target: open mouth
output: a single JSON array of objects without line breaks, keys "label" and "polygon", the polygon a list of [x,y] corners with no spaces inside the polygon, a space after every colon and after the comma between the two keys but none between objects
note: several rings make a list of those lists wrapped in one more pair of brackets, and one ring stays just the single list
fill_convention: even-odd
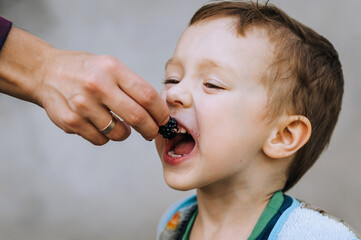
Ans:
[{"label": "open mouth", "polygon": [[167,153],[169,157],[174,158],[178,158],[183,157],[190,154],[193,150],[195,147],[196,143],[194,139],[191,134],[188,133],[186,129],[181,126],[179,126],[179,130],[175,138],[168,140],[169,142],[168,149]]}]

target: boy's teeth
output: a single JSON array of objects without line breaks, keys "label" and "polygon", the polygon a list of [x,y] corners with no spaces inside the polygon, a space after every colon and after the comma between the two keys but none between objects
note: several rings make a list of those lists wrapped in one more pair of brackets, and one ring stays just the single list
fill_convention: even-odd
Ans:
[{"label": "boy's teeth", "polygon": [[185,128],[179,127],[179,132],[183,134],[187,132]]},{"label": "boy's teeth", "polygon": [[174,158],[181,157],[183,156],[181,155],[179,155],[175,154],[173,150],[172,150],[168,152],[168,155]]}]

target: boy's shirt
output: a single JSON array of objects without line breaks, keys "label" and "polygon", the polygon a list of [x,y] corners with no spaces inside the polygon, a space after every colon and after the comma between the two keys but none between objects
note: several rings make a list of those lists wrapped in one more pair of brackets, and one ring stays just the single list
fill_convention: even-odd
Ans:
[{"label": "boy's shirt", "polygon": [[[334,239],[355,240],[360,239],[359,235],[342,221],[334,217],[328,215],[323,211],[303,202],[300,202],[293,198],[283,194],[282,192],[277,192],[271,199],[266,208],[263,212],[252,232],[248,240],[281,239],[307,240],[318,239]],[[163,216],[158,227],[157,240],[188,240],[195,219],[198,211],[196,194],[171,206]]]}]

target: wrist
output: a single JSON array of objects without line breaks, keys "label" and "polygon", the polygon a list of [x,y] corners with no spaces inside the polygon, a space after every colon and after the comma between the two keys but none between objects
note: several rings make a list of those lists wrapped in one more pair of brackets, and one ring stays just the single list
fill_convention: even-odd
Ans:
[{"label": "wrist", "polygon": [[44,75],[48,57],[56,49],[44,41],[24,31],[13,27],[9,33],[6,41],[0,53],[0,91],[9,95],[41,105],[37,95],[38,89],[41,85]]}]

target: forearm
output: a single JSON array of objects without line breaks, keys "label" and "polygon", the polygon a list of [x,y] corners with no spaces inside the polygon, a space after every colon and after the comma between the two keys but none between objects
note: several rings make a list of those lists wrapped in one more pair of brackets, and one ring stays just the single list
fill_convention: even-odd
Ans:
[{"label": "forearm", "polygon": [[44,75],[44,62],[51,58],[48,57],[54,49],[53,47],[44,41],[24,31],[14,27],[13,26],[8,35],[6,42],[0,52],[0,92],[38,104],[40,104],[39,99],[35,99],[37,98],[36,90],[41,84],[42,79]]}]

